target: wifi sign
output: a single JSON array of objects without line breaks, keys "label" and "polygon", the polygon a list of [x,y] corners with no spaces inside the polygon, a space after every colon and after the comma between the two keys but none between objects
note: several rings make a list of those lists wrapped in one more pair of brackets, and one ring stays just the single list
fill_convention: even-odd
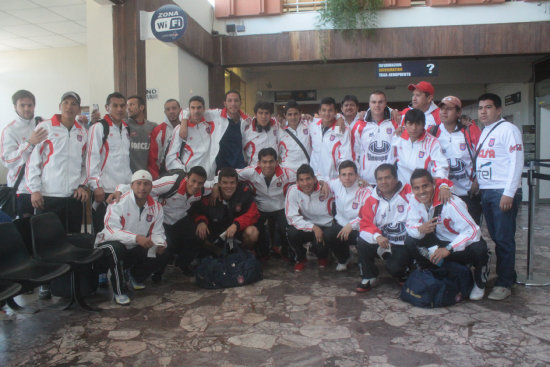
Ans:
[{"label": "wifi sign", "polygon": [[175,5],[165,5],[155,11],[151,20],[151,29],[156,38],[164,42],[172,42],[180,38],[184,34],[187,23],[187,16],[181,8]]}]

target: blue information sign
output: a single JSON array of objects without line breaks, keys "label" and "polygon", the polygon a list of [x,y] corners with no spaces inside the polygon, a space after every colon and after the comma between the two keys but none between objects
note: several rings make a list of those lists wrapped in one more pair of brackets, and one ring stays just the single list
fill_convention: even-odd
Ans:
[{"label": "blue information sign", "polygon": [[378,63],[377,74],[378,78],[412,77],[438,76],[438,63],[434,61],[407,61],[405,62],[394,62]]},{"label": "blue information sign", "polygon": [[151,28],[152,32],[156,38],[164,42],[173,42],[180,38],[185,32],[187,24],[187,15],[181,8],[175,5],[165,5],[156,10],[153,15],[151,21]]}]

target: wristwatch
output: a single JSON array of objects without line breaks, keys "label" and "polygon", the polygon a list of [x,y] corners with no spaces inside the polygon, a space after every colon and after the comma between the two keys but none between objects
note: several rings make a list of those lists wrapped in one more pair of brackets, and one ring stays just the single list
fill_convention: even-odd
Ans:
[{"label": "wristwatch", "polygon": [[449,246],[446,246],[446,248],[450,253],[454,252],[454,250],[452,246],[451,245],[447,245]]}]

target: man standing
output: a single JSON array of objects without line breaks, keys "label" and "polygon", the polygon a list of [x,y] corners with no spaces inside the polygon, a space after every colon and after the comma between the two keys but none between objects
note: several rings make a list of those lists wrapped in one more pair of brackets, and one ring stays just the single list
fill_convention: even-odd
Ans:
[{"label": "man standing", "polygon": [[439,115],[440,111],[436,104],[433,102],[434,96],[434,88],[432,84],[426,81],[422,81],[417,84],[410,84],[408,87],[409,91],[412,91],[412,101],[411,106],[400,112],[403,117],[401,121],[401,125],[404,125],[405,121],[404,117],[407,112],[412,109],[417,109],[421,111],[425,114],[426,130],[429,130],[431,126],[438,125],[441,123]]},{"label": "man standing", "polygon": [[516,282],[515,261],[515,242],[516,220],[519,205],[521,201],[521,177],[524,161],[523,144],[520,130],[513,124],[501,118],[502,108],[500,96],[490,93],[478,97],[478,119],[485,127],[481,134],[476,163],[476,175],[481,193],[481,202],[489,233],[495,244],[497,259],[497,280],[493,289],[488,297],[493,300],[502,300],[511,295],[511,287]]},{"label": "man standing", "polygon": [[341,108],[345,123],[349,130],[352,131],[358,121],[360,120],[361,116],[359,112],[359,103],[357,97],[353,95],[345,95],[341,103]]},{"label": "man standing", "polygon": [[88,200],[88,193],[84,185],[86,181],[85,164],[87,133],[85,128],[75,121],[76,116],[80,113],[80,96],[74,92],[67,92],[63,94],[59,107],[62,114],[56,114],[49,120],[41,122],[37,129],[45,129],[48,133],[47,139],[41,143],[33,150],[26,169],[26,184],[31,194],[31,201],[38,214],[45,212],[53,212],[58,215],[66,231],[80,234],[82,221],[82,204]]},{"label": "man standing", "polygon": [[8,187],[14,187],[16,182],[19,180],[16,190],[18,194],[17,201],[17,213],[19,217],[27,217],[32,215],[34,211],[31,203],[30,196],[24,189],[24,184],[22,181],[25,169],[24,166],[35,146],[40,143],[47,137],[48,133],[44,128],[35,129],[34,111],[35,107],[35,96],[30,92],[26,90],[19,90],[11,97],[17,117],[2,130],[0,141],[0,159],[3,165],[8,169],[7,180]]},{"label": "man standing", "polygon": [[349,130],[346,125],[341,129],[337,124],[336,115],[337,115],[335,99],[328,97],[321,100],[319,112],[320,118],[310,124],[310,132],[312,147],[311,162],[311,166],[316,173],[325,178],[332,179],[338,177],[338,166],[342,161],[351,159],[351,151],[349,137]]},{"label": "man standing", "polygon": [[360,177],[372,186],[376,185],[376,180],[374,176],[374,172],[377,167],[384,163],[389,163],[391,158],[391,145],[397,125],[391,118],[390,110],[387,106],[386,97],[383,91],[377,90],[370,95],[369,102],[369,109],[363,121],[359,120],[350,134],[353,159],[358,164]]},{"label": "man standing", "polygon": [[394,137],[392,144],[392,161],[396,161],[399,179],[402,182],[409,182],[412,172],[417,168],[430,169],[434,177],[443,178],[447,178],[449,168],[447,158],[443,155],[439,141],[425,130],[425,115],[420,110],[412,109],[405,114],[405,131],[399,136]]},{"label": "man standing", "polygon": [[474,163],[477,146],[481,132],[477,125],[464,126],[460,120],[461,112],[461,100],[454,96],[447,96],[441,100],[439,105],[440,109],[440,115],[442,124],[432,126],[430,134],[436,137],[449,164],[449,174],[448,178],[454,183],[453,188],[454,194],[458,195],[466,204],[470,214],[479,226],[482,212],[480,197],[476,194],[471,192],[472,181],[475,175],[475,170]]},{"label": "man standing", "polygon": [[296,176],[294,171],[288,168],[280,167],[277,161],[277,152],[272,148],[264,148],[258,152],[258,164],[254,166],[250,166],[241,170],[237,170],[240,180],[244,181],[250,184],[256,193],[255,199],[260,213],[260,217],[256,225],[259,229],[260,235],[258,250],[258,255],[265,256],[269,254],[269,241],[268,234],[265,227],[267,223],[272,225],[270,227],[275,229],[273,245],[272,249],[280,254],[282,246],[284,254],[288,253],[286,246],[286,228],[288,224],[286,218],[284,210],[285,194],[288,186],[296,181]]},{"label": "man standing", "polygon": [[[212,141],[212,135],[216,128],[214,121],[205,119],[205,102],[203,98],[199,96],[192,96],[189,101],[189,109],[183,111],[181,124],[174,129],[174,133],[166,154],[166,168],[169,170],[180,169],[187,172],[191,167],[198,166],[205,168],[209,180],[213,179],[215,174],[215,167],[212,163],[211,150],[213,146]],[[216,116],[212,112],[210,117]]]},{"label": "man standing", "polygon": [[299,106],[295,101],[291,100],[285,106],[285,114],[286,122],[285,127],[279,130],[278,145],[278,150],[281,166],[287,167],[295,171],[303,164],[309,164],[311,152],[311,143],[309,131],[309,121],[302,120]]},{"label": "man standing", "polygon": [[473,264],[475,284],[469,296],[471,300],[479,300],[483,298],[489,270],[489,254],[486,242],[481,237],[481,230],[468,213],[465,203],[459,198],[454,196],[444,205],[438,198],[436,185],[430,173],[424,169],[416,169],[411,176],[411,185],[414,196],[410,200],[406,223],[407,233],[405,244],[410,254],[421,268],[437,267],[442,260],[457,262],[467,266]]},{"label": "man standing", "polygon": [[277,149],[278,141],[279,124],[271,117],[273,113],[273,106],[271,103],[263,101],[258,101],[254,107],[254,112],[255,116],[251,123],[247,124],[244,130],[243,139],[243,148],[245,157],[245,161],[248,166],[255,166],[258,162],[258,152],[265,148],[270,148]]},{"label": "man standing", "polygon": [[329,245],[324,242],[324,232],[329,229],[333,221],[332,212],[332,208],[333,196],[326,198],[321,195],[321,189],[313,170],[309,165],[304,164],[297,170],[297,184],[289,187],[287,194],[285,204],[285,212],[289,225],[287,228],[287,236],[289,244],[295,254],[295,261],[294,272],[302,272],[307,261],[306,256],[306,250],[303,245],[308,242],[312,242],[312,248],[318,259],[318,265],[320,269],[324,269],[328,265]]},{"label": "man standing", "polygon": [[156,123],[146,120],[145,115],[145,102],[142,97],[135,95],[128,97],[127,103],[128,120],[127,124],[130,135],[130,167],[132,172],[143,169],[147,169],[150,144],[152,131],[157,125]]},{"label": "man standing", "polygon": [[110,279],[116,304],[127,305],[131,302],[127,294],[127,287],[124,278],[124,270],[128,270],[130,277],[129,281],[134,290],[144,289],[143,281],[159,268],[164,261],[162,256],[166,247],[165,235],[163,227],[163,213],[162,206],[149,196],[152,186],[152,176],[146,170],[140,170],[131,175],[131,186],[132,190],[122,195],[119,202],[109,205],[105,219],[105,228],[96,237],[95,246],[104,249],[106,256],[104,260],[111,273]]},{"label": "man standing", "polygon": [[164,105],[164,112],[168,121],[169,122],[163,122],[154,128],[151,134],[151,141],[148,159],[148,169],[155,180],[166,171],[166,157],[167,149],[171,141],[174,130],[180,123],[179,117],[181,110],[179,102],[174,99],[168,99]]},{"label": "man standing", "polygon": [[357,247],[359,258],[359,267],[362,280],[356,287],[356,292],[367,292],[376,284],[379,271],[374,261],[377,256],[385,260],[385,266],[390,275],[401,280],[406,275],[407,267],[411,264],[411,259],[404,245],[406,234],[406,221],[409,202],[408,195],[411,191],[410,184],[399,182],[395,166],[385,163],[376,168],[375,173],[377,185],[362,207],[360,213],[360,232]]},{"label": "man standing", "polygon": [[106,210],[105,200],[109,194],[114,192],[117,185],[129,183],[132,176],[129,157],[130,143],[128,128],[123,119],[126,113],[126,99],[122,94],[115,92],[107,97],[105,108],[107,113],[102,120],[92,126],[89,131],[86,164],[88,183],[93,192],[94,202],[92,206],[93,223],[96,233],[101,231]]}]

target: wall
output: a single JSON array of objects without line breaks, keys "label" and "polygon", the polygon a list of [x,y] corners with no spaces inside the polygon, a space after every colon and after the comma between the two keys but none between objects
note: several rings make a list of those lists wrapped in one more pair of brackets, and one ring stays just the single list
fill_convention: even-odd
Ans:
[{"label": "wall", "polygon": [[197,21],[204,29],[210,33],[212,32],[213,25],[214,21],[214,13],[213,6],[206,0],[174,0],[174,2],[180,6],[186,13]]},{"label": "wall", "polygon": [[[550,14],[550,2],[528,2],[518,1],[516,2],[507,2],[503,4],[448,7],[438,7],[416,6],[410,8],[381,10],[377,13],[378,17],[378,28],[410,27],[441,26],[475,24],[488,24],[522,22],[548,21]],[[237,33],[239,35],[266,34],[317,29],[318,17],[318,12],[306,12],[302,13],[288,13],[278,16],[255,17],[245,18],[216,19],[214,23],[214,30],[226,35],[226,24],[238,24],[245,25],[246,31]]]},{"label": "wall", "polygon": [[179,84],[178,82],[179,90],[180,102],[183,106],[187,106],[189,98],[195,95],[201,96],[205,99],[206,107],[209,107],[208,71],[208,65],[202,62],[179,48],[178,54]]}]

